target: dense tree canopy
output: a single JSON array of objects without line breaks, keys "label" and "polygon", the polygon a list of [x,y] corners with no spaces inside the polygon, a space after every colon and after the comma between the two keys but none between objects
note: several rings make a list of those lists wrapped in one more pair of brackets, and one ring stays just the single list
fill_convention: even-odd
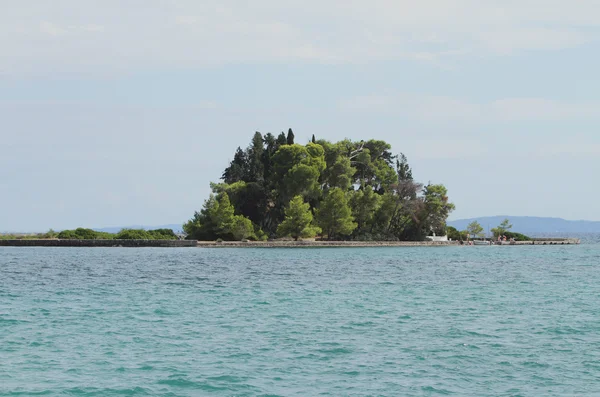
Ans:
[{"label": "dense tree canopy", "polygon": [[183,227],[189,238],[204,240],[224,239],[231,240],[289,236],[294,238],[309,237],[317,233],[327,239],[380,240],[421,240],[433,232],[442,236],[446,230],[446,219],[455,206],[448,199],[447,190],[443,185],[429,184],[425,186],[413,180],[412,170],[404,154],[394,155],[389,144],[381,140],[329,142],[313,136],[309,143],[300,144],[291,129],[278,135],[255,133],[247,149],[238,148],[231,162],[222,175],[222,183],[211,185],[213,193],[201,208]]}]

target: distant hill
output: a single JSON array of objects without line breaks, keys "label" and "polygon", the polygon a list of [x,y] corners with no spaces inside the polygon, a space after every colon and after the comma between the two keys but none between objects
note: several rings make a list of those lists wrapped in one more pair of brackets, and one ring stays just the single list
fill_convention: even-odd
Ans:
[{"label": "distant hill", "polygon": [[129,229],[142,229],[146,230],[161,229],[171,229],[175,232],[179,232],[182,231],[182,224],[166,224],[168,225],[150,226],[135,225],[131,226],[112,227],[100,228],[93,228],[93,230],[98,231],[112,233],[117,233],[121,230],[126,228]]},{"label": "distant hill", "polygon": [[474,221],[478,221],[486,231],[499,225],[505,219],[509,219],[513,226],[511,231],[527,234],[542,233],[600,233],[600,222],[580,220],[575,221],[558,218],[538,217],[506,216],[493,216],[489,217],[483,217],[450,221],[448,223],[449,226],[453,226],[459,230],[465,230],[468,224]]}]

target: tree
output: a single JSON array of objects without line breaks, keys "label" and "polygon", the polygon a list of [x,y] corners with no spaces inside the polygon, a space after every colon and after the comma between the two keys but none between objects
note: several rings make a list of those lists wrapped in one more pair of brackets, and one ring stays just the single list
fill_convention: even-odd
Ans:
[{"label": "tree", "polygon": [[283,146],[277,151],[273,157],[274,178],[277,180],[275,186],[278,190],[280,202],[284,205],[294,196],[299,195],[315,198],[319,196],[319,179],[321,172],[325,169],[326,165],[324,158],[324,150],[320,145],[310,143],[305,146],[296,144]]},{"label": "tree", "polygon": [[455,227],[449,226],[447,227],[447,231],[446,233],[449,239],[456,241],[461,241],[466,239],[467,237],[467,232],[463,231],[464,232],[459,232]]},{"label": "tree", "polygon": [[327,235],[329,240],[342,236],[348,236],[356,229],[357,225],[355,222],[344,191],[338,188],[332,188],[317,212],[317,216],[318,224]]},{"label": "tree", "polygon": [[293,145],[294,143],[295,136],[291,128],[289,128],[286,140],[288,145]]},{"label": "tree", "polygon": [[247,153],[248,173],[247,177],[246,182],[259,182],[264,180],[264,165],[263,163],[264,143],[262,134],[260,132],[256,132],[252,140],[251,146],[248,148]]},{"label": "tree", "polygon": [[470,236],[475,237],[480,237],[478,238],[484,237],[484,230],[482,226],[476,221],[472,221],[467,227],[467,232]]},{"label": "tree", "polygon": [[278,135],[277,142],[278,146],[280,147],[288,144],[287,141],[286,133],[282,132]]},{"label": "tree", "polygon": [[[213,194],[183,227],[189,238],[200,240],[258,238],[276,235],[279,227],[287,218],[286,212],[293,199],[298,195],[331,239],[340,238],[394,240],[420,240],[432,232],[442,235],[446,233],[446,219],[455,206],[449,202],[447,190],[443,185],[423,185],[413,179],[413,171],[402,153],[394,155],[389,144],[380,140],[366,140],[354,141],[347,139],[337,142],[330,142],[313,136],[307,145],[296,144],[292,128],[277,135],[255,132],[246,150],[238,146],[234,157],[222,175],[223,183],[211,184]],[[249,235],[249,223],[236,216],[248,218],[252,224],[255,236]],[[503,230],[507,232],[511,225],[507,224]],[[332,200],[336,195],[340,200]]]},{"label": "tree", "polygon": [[321,232],[320,228],[312,224],[313,220],[313,216],[308,203],[304,203],[303,197],[299,195],[293,198],[285,210],[285,218],[281,224],[277,227],[277,234],[281,237],[291,236],[296,240],[301,237],[304,238],[310,238],[315,236]]},{"label": "tree", "polygon": [[349,203],[352,210],[352,214],[357,223],[357,227],[356,232],[359,233],[366,230],[372,224],[376,214],[382,202],[382,196],[374,192],[372,188],[366,187],[352,193]]},{"label": "tree", "polygon": [[238,148],[233,159],[228,168],[226,168],[221,177],[226,183],[232,183],[244,180],[248,173],[248,161],[246,153],[239,147]]},{"label": "tree", "polygon": [[448,201],[447,190],[443,184],[434,185],[430,184],[424,188],[423,194],[424,208],[421,219],[424,229],[423,231],[427,233],[432,231],[439,235],[444,234],[446,230],[446,220],[450,212],[454,210],[455,206]]},{"label": "tree", "polygon": [[251,237],[255,237],[253,224],[249,219],[245,217],[240,215],[235,215],[229,225],[229,231],[233,237],[235,241],[240,241]]},{"label": "tree", "polygon": [[509,219],[504,219],[498,227],[490,229],[495,237],[506,235],[508,231],[513,227],[512,223],[511,225]]}]

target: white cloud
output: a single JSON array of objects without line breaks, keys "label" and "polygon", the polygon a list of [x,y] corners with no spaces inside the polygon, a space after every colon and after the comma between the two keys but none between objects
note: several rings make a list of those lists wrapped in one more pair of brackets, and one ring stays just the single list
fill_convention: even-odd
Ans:
[{"label": "white cloud", "polygon": [[[200,67],[243,62],[282,62],[361,63],[382,60],[406,59],[422,62],[443,62],[445,58],[476,56],[496,56],[531,50],[549,51],[575,47],[596,40],[600,29],[600,4],[595,0],[502,0],[373,0],[368,2],[361,0],[293,0],[287,1],[257,0],[250,3],[239,0],[219,1],[178,1],[148,0],[143,8],[135,3],[110,0],[99,2],[82,2],[78,0],[57,0],[53,2],[22,0],[4,7],[0,19],[0,68],[15,73],[35,72],[36,64],[55,70],[73,71],[102,70],[126,70],[150,66]],[[100,33],[91,44],[84,33]],[[60,45],[48,45],[47,39],[60,40]]]},{"label": "white cloud", "polygon": [[590,156],[596,156],[600,155],[600,144],[586,142],[588,143],[561,142],[559,143],[543,143],[535,149],[534,154],[545,157],[554,157],[558,155]]},{"label": "white cloud", "polygon": [[571,103],[539,98],[510,98],[500,99],[485,103],[468,102],[459,98],[405,94],[398,95],[383,95],[361,96],[342,99],[337,106],[342,110],[354,112],[397,114],[407,118],[423,121],[444,122],[450,121],[464,123],[502,121],[540,121],[583,120],[596,119],[600,118],[600,102],[589,102]]},{"label": "white cloud", "polygon": [[420,139],[413,142],[408,142],[404,144],[405,148],[403,150],[414,154],[415,159],[424,160],[433,160],[466,159],[484,156],[488,153],[488,147],[478,140],[470,139]]},{"label": "white cloud", "polygon": [[66,30],[50,22],[46,21],[40,23],[40,32],[52,36],[58,36],[63,34],[66,33]]}]

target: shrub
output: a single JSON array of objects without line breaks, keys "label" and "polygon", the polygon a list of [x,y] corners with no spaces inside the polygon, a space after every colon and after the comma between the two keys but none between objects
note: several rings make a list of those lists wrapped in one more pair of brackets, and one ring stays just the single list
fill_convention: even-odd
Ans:
[{"label": "shrub", "polygon": [[115,237],[116,239],[137,240],[146,240],[153,239],[152,235],[146,231],[142,229],[122,229]]}]

